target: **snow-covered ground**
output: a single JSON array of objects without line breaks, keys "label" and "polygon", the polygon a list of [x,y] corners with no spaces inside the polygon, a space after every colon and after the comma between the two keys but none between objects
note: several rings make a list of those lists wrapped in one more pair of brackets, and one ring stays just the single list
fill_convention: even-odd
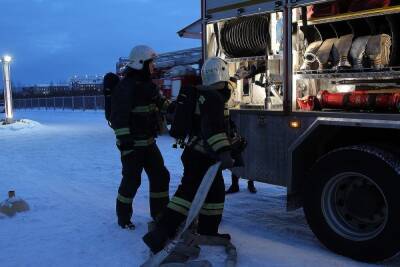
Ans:
[{"label": "snow-covered ground", "polygon": [[[11,218],[0,217],[0,266],[138,266],[146,259],[148,252],[141,239],[146,231],[149,219],[147,178],[143,174],[143,184],[135,200],[134,213],[134,220],[138,229],[134,231],[125,231],[117,227],[114,210],[116,193],[120,179],[120,163],[112,130],[106,125],[102,112],[40,111],[17,111],[16,117],[32,120],[10,126],[0,126],[0,200],[6,198],[8,190],[15,189],[18,196],[23,198],[31,205],[31,211]],[[245,182],[241,181],[242,193],[227,197],[221,232],[229,232],[238,250],[238,266],[369,266],[334,254],[321,246],[307,226],[302,210],[286,214],[285,207],[285,189],[283,188],[256,183],[259,193],[252,195],[245,191]],[[174,192],[179,182],[182,171],[180,160],[180,150],[171,149],[172,141],[169,137],[161,137],[158,141],[172,178],[170,191]],[[210,260],[214,266],[223,266],[225,255],[223,248],[203,247],[201,258]],[[400,258],[382,264],[386,266],[400,266]],[[230,181],[227,175],[226,183]]]}]

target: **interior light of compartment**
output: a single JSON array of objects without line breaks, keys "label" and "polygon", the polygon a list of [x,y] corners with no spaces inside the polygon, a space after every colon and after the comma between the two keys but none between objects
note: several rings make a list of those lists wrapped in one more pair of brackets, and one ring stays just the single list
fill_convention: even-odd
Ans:
[{"label": "interior light of compartment", "polygon": [[347,93],[355,91],[355,85],[337,85],[336,88],[339,93]]}]

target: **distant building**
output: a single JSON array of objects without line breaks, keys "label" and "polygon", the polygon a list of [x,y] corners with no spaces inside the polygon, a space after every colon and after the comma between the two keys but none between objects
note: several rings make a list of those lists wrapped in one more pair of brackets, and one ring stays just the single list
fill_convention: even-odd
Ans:
[{"label": "distant building", "polygon": [[101,93],[103,89],[103,76],[95,75],[91,76],[88,75],[84,76],[74,76],[70,81],[71,87],[74,92],[86,95],[96,95]]},{"label": "distant building", "polygon": [[68,84],[37,84],[39,85],[27,86],[23,86],[20,92],[20,94],[24,97],[28,97],[33,96],[37,97],[56,96],[68,95],[71,90],[71,86]]},{"label": "distant building", "polygon": [[102,94],[103,86],[103,76],[94,75],[92,76],[87,75],[85,76],[75,76],[70,79],[69,83],[61,84],[41,84],[26,86],[24,86],[14,94],[18,97],[28,98],[31,97],[45,97],[64,96],[93,95],[97,95]]}]

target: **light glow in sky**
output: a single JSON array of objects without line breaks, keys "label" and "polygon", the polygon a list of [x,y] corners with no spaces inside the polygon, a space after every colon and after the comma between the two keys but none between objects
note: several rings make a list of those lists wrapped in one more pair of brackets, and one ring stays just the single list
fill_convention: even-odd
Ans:
[{"label": "light glow in sky", "polygon": [[0,44],[0,55],[13,54],[13,81],[16,85],[33,84],[65,81],[74,75],[95,74],[103,74],[109,71],[115,71],[115,64],[119,57],[128,55],[133,46],[139,44],[150,45],[159,53],[201,46],[199,41],[179,38],[176,32],[200,17],[200,0],[51,0],[1,0],[2,15],[0,17],[0,30],[2,38]]}]

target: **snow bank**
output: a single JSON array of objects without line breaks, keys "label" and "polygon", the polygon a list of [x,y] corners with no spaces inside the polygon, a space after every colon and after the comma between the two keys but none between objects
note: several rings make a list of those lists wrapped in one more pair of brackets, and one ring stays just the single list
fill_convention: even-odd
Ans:
[{"label": "snow bank", "polygon": [[3,124],[5,125],[0,124],[0,134],[4,132],[11,131],[11,132],[16,131],[30,130],[34,129],[37,129],[42,126],[41,125],[40,123],[32,120],[26,119],[21,119],[11,124]]}]

